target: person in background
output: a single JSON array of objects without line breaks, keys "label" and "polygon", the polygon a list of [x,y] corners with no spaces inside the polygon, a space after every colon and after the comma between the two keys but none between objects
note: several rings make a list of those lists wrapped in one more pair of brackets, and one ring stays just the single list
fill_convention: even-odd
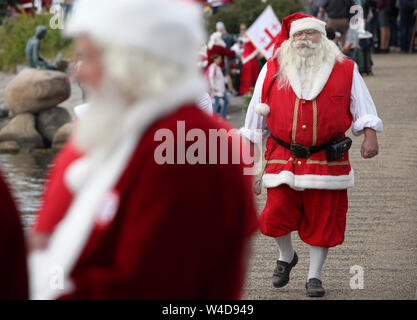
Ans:
[{"label": "person in background", "polygon": [[[213,111],[220,113],[223,118],[226,118],[226,114],[228,105],[228,98],[227,93],[225,89],[225,78],[220,67],[222,61],[222,57],[218,54],[214,54],[212,57],[212,61],[213,61],[209,67],[208,72],[208,76],[211,96],[214,101],[213,107]],[[223,104],[221,110],[219,110],[220,106],[220,100],[223,100]]]},{"label": "person in background", "polygon": [[353,0],[322,0],[320,4],[320,12],[326,12],[328,16],[327,25],[335,30],[339,30],[342,34],[342,43],[344,43],[345,39],[349,26],[350,8],[355,4]]},{"label": "person in background", "polygon": [[[233,82],[234,88],[240,88],[240,84],[242,67],[242,62],[241,58],[243,53],[243,38],[239,37],[237,42],[235,43],[231,49],[236,53],[236,55],[233,59],[230,66],[230,74]],[[239,91],[236,95],[240,95]]]},{"label": "person in background", "polygon": [[380,42],[379,49],[374,53],[389,53],[390,35],[390,27],[389,23],[390,17],[390,0],[377,0],[377,9],[378,21],[380,33]]},{"label": "person in background", "polygon": [[19,0],[20,8],[24,10],[19,10],[19,13],[25,12],[27,14],[32,14],[34,9],[34,5],[33,0]]},{"label": "person in background", "polygon": [[[215,54],[218,54],[222,56],[222,62],[220,66],[223,70],[225,68],[225,64],[224,61],[226,56],[231,58],[235,57],[236,53],[233,51],[226,48],[226,44],[223,40],[222,38],[222,34],[219,32],[215,32],[210,35],[210,37],[207,46],[207,58],[210,64],[212,60],[212,56]],[[207,72],[208,66],[207,64],[206,68],[206,72]]]},{"label": "person in background", "polygon": [[308,5],[309,3],[310,10],[313,16],[317,17],[319,12],[319,8],[320,2],[322,0],[308,0]]},{"label": "person in background", "polygon": [[17,8],[18,0],[9,0],[7,1],[9,13],[10,17],[14,16],[18,11],[18,6]]},{"label": "person in background", "polygon": [[390,8],[389,12],[390,12],[389,18],[390,36],[390,41],[389,45],[390,47],[390,51],[395,51],[396,48],[399,47],[399,43],[398,39],[399,31],[398,19],[399,15],[399,0],[390,0]]},{"label": "person in background", "polygon": [[[188,156],[183,161],[175,156],[172,163],[167,153],[171,150],[177,156],[194,144],[189,138],[200,132],[207,147],[210,130],[231,130],[231,126],[219,117],[213,117],[198,109],[195,103],[205,92],[204,77],[197,66],[198,50],[205,37],[201,12],[197,5],[189,2],[166,0],[76,0],[64,33],[74,38],[77,55],[83,62],[75,75],[76,80],[83,83],[88,90],[88,106],[76,123],[72,138],[66,148],[74,148],[55,164],[45,192],[48,196],[32,230],[32,250],[29,256],[30,299],[189,299],[237,299],[241,296],[246,267],[249,241],[257,226],[256,210],[254,205],[250,177],[243,175],[243,162],[219,165],[190,162]],[[59,268],[63,286],[50,286],[52,267]],[[231,139],[227,139],[226,152],[232,157]],[[44,229],[41,244],[34,240]],[[152,11],[152,20],[144,15]],[[214,147],[219,159],[220,148]],[[140,34],[133,30],[147,30]],[[238,139],[242,147],[247,145]],[[175,38],[176,42],[166,40]]]},{"label": "person in background", "polygon": [[400,0],[400,46],[401,52],[408,53],[411,40],[413,28],[416,21],[417,13],[417,0]]},{"label": "person in background", "polygon": [[[231,49],[235,43],[233,36],[228,33],[225,26],[223,22],[220,21],[216,23],[216,30],[222,34],[222,38],[225,43],[228,50],[232,50]],[[230,68],[230,64],[233,57],[230,57],[226,55],[224,58],[224,65],[223,72],[225,76],[228,90],[233,94],[235,94],[236,93],[233,84],[230,73],[229,74]]]},{"label": "person in background", "polygon": [[218,21],[216,24],[216,31],[221,33],[222,34],[222,38],[226,45],[227,50],[228,49],[232,49],[231,48],[235,42],[233,36],[228,33],[224,24],[222,21]]},{"label": "person in background", "polygon": [[239,91],[240,95],[246,95],[252,92],[256,82],[260,70],[259,63],[257,58],[258,54],[258,50],[254,46],[246,34],[247,28],[246,24],[240,24],[240,35],[243,42],[243,52],[241,57],[242,63],[242,67]]},{"label": "person in background", "polygon": [[2,173],[0,172],[0,259],[0,300],[24,300],[28,299],[28,279],[26,259],[26,246],[20,218],[8,187],[3,179]]},{"label": "person in background", "polygon": [[69,14],[72,8],[74,1],[75,0],[64,0],[63,4],[64,14],[67,15]]}]

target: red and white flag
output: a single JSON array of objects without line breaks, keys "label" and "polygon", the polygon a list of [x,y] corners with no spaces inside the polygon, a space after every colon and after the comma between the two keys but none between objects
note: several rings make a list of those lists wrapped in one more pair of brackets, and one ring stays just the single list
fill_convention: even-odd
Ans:
[{"label": "red and white flag", "polygon": [[275,14],[271,6],[268,6],[256,20],[249,28],[246,33],[249,38],[254,45],[263,56],[268,59],[272,56],[275,42],[276,38],[279,33],[281,29],[281,24]]}]

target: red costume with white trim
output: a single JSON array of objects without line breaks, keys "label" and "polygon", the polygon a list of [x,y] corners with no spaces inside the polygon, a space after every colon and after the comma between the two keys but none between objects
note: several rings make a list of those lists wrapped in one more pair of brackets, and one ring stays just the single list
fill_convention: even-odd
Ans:
[{"label": "red costume with white trim", "polygon": [[[331,219],[337,228],[329,228],[330,234],[323,234],[323,230],[304,223],[291,223],[283,228],[281,220],[283,216],[292,217],[297,216],[296,211],[286,214],[277,206],[277,202],[280,197],[275,190],[268,189],[268,200],[265,208],[261,216],[261,232],[272,237],[282,236],[291,231],[298,230],[301,239],[311,245],[318,245],[324,247],[334,246],[343,242],[344,238],[345,221],[342,217],[346,215],[347,207],[347,198],[346,187],[353,182],[348,153],[342,158],[328,163],[324,150],[314,154],[309,158],[294,158],[289,150],[279,145],[269,136],[266,146],[265,159],[269,159],[265,171],[264,181],[270,188],[277,187],[281,190],[285,189],[281,185],[286,183],[299,190],[307,188],[336,190],[342,189],[343,196],[340,192],[302,191],[297,193],[309,194],[308,199],[304,194],[304,215],[315,216],[314,220],[318,225],[325,224],[336,213],[326,211],[320,206],[310,206],[309,213],[305,204],[310,203],[318,204],[317,199],[321,199],[320,203],[327,202],[331,203],[335,193],[338,200],[333,202],[333,207],[342,219]],[[352,117],[349,108],[354,63],[346,58],[343,63],[336,63],[324,87],[316,98],[311,101],[298,98],[290,87],[278,89],[276,77],[279,68],[277,59],[269,59],[268,64],[268,69],[263,88],[262,101],[270,105],[270,112],[267,119],[267,125],[274,136],[288,143],[293,142],[308,146],[317,146],[344,135],[351,125]],[[305,226],[309,228],[309,234],[304,230]],[[288,191],[283,198],[288,198]]]},{"label": "red costume with white trim", "polygon": [[224,61],[226,56],[233,58],[235,56],[235,52],[232,50],[230,50],[220,45],[213,45],[212,47],[207,49],[208,66],[207,64],[206,69],[207,70],[210,65],[213,61],[212,62],[212,57],[214,54],[218,54],[222,56],[222,61],[220,65],[221,69],[225,67],[225,63]]},{"label": "red costume with white trim", "polygon": [[[278,89],[275,75],[278,71],[278,64],[277,59],[270,59],[268,63],[268,71],[264,82],[262,99],[270,106],[270,113],[267,119],[267,125],[274,136],[288,143],[294,142],[307,146],[318,146],[338,137],[344,137],[352,122],[352,116],[349,109],[354,63],[346,58],[343,63],[336,63],[324,87],[318,96],[312,100],[299,99],[291,88]],[[342,183],[350,180],[349,174],[351,170],[347,152],[343,158],[328,163],[326,157],[325,150],[311,155],[308,159],[294,159],[289,150],[276,144],[271,135],[267,142],[267,147],[264,158],[271,158],[266,168],[266,174],[280,174],[286,171],[298,177],[299,183],[295,183],[295,188],[306,188],[303,179],[308,179],[309,189],[315,180],[319,189],[345,189],[346,185]],[[341,183],[333,178],[338,177]],[[327,182],[326,176],[330,176]]]},{"label": "red costume with white trim", "polygon": [[[353,186],[354,180],[348,153],[338,160],[328,162],[325,150],[315,153],[308,158],[297,158],[287,149],[277,144],[271,136],[267,139],[265,158],[269,160],[265,168],[264,183],[268,188],[268,199],[260,218],[261,233],[273,237],[281,237],[297,229],[301,240],[313,246],[330,247],[343,243],[347,208],[347,188]],[[278,84],[277,74],[279,70],[278,58],[274,57],[268,60],[267,71],[262,90],[262,102],[269,106],[267,121],[268,128],[275,137],[288,143],[296,143],[306,146],[319,146],[339,137],[344,137],[352,122],[352,116],[350,112],[350,97],[354,67],[354,62],[345,58],[341,61],[323,65],[310,92],[308,99],[301,98],[301,87],[294,68],[287,70],[291,85],[281,88]],[[288,19],[283,22],[283,28],[277,40],[282,42],[288,39],[289,24]],[[297,20],[298,16],[294,16],[297,24],[304,20]]]},{"label": "red costume with white trim", "polygon": [[240,88],[239,90],[240,94],[246,94],[253,90],[255,86],[260,70],[259,65],[257,58],[258,51],[247,37],[244,38],[244,43],[242,57],[242,67],[240,84]]},{"label": "red costume with white trim", "polygon": [[[204,30],[199,6],[190,2],[163,0],[78,0],[73,13],[68,19],[64,33],[72,38],[86,34],[101,44],[104,61],[93,59],[85,64],[98,63],[102,69],[100,85],[91,87],[91,100],[80,116],[75,128],[72,142],[77,149],[69,145],[57,162],[48,187],[60,189],[45,191],[49,204],[44,205],[41,213],[54,216],[38,219],[43,225],[34,229],[52,233],[30,253],[28,258],[30,275],[30,298],[35,299],[232,299],[240,297],[246,268],[249,239],[258,226],[250,176],[245,176],[242,148],[243,142],[227,123],[197,108],[195,104],[205,92],[204,78],[197,68],[198,51],[204,39]],[[51,286],[51,271],[57,270],[60,283]],[[130,31],[135,29],[148,31],[140,36]],[[174,44],[164,39],[177,39]],[[152,11],[152,20],[145,16]],[[139,93],[137,83],[142,83]],[[148,70],[143,67],[145,60]]]},{"label": "red costume with white trim", "polygon": [[19,3],[21,7],[23,10],[20,10],[20,14],[23,11],[27,14],[31,14],[32,13],[34,9],[33,4],[33,0],[20,0]]},{"label": "red costume with white trim", "polygon": [[[153,139],[158,129],[171,130],[174,134],[174,141],[177,141],[177,121],[185,121],[187,133],[192,128],[203,129],[208,140],[210,129],[232,129],[224,121],[210,117],[193,105],[182,108],[152,125],[136,148],[124,172],[112,191],[113,196],[103,202],[103,212],[97,212],[96,223],[71,273],[71,279],[75,286],[74,291],[60,299],[235,299],[240,298],[245,271],[244,260],[247,248],[245,244],[257,227],[250,177],[242,175],[243,166],[239,164],[221,165],[188,164],[180,165],[158,165],[154,159],[155,148],[162,143]],[[52,233],[64,217],[73,198],[64,181],[65,170],[81,156],[72,144],[67,144],[55,162],[45,194],[44,203],[33,231],[40,233]],[[114,204],[118,210],[107,219],[104,211]],[[187,147],[194,142],[188,140]]]}]

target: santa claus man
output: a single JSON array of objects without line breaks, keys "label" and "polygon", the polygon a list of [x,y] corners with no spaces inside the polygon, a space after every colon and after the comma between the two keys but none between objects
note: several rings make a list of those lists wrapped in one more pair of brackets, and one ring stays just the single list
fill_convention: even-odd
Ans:
[{"label": "santa claus man", "polygon": [[[209,130],[229,130],[229,125],[197,108],[195,102],[205,91],[204,77],[197,67],[198,49],[204,38],[200,8],[193,3],[177,0],[77,0],[66,28],[66,34],[75,37],[76,54],[83,62],[74,77],[88,88],[89,105],[77,121],[73,137],[56,161],[48,183],[41,212],[33,231],[32,251],[29,257],[31,299],[230,299],[240,297],[245,270],[248,242],[257,225],[249,177],[243,175],[243,165],[191,163],[181,161],[182,154],[198,137],[208,145]],[[175,164],[160,164],[161,146],[176,153]],[[227,142],[227,151],[232,155],[232,146]]]},{"label": "santa claus man", "polygon": [[259,65],[257,57],[258,56],[258,52],[246,34],[247,27],[244,23],[240,27],[241,38],[243,42],[243,52],[241,56],[242,64],[242,69],[241,73],[239,93],[243,95],[247,94],[253,91],[254,87],[260,71]]},{"label": "santa claus man", "polygon": [[310,266],[306,287],[308,296],[323,296],[325,292],[321,280],[321,271],[329,248],[343,243],[348,205],[347,188],[354,186],[354,172],[350,165],[348,151],[351,141],[344,136],[353,122],[353,135],[365,134],[361,150],[362,158],[371,158],[378,154],[377,132],[382,132],[382,120],[378,117],[373,101],[355,64],[343,56],[335,44],[326,38],[325,23],[309,15],[295,13],[283,19],[282,29],[277,39],[275,55],[269,60],[260,73],[241,134],[253,141],[257,139],[266,125],[272,134],[267,139],[265,157],[267,162],[262,182],[267,189],[267,203],[260,217],[260,228],[262,233],[277,240],[280,255],[273,276],[273,285],[279,289],[288,283],[291,269],[297,264],[298,257],[292,247],[291,232],[297,230],[301,240],[310,245]]}]

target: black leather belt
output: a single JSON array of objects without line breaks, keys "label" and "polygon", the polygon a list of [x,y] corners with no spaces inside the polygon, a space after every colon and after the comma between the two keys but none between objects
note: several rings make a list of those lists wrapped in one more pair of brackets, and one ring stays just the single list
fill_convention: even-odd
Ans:
[{"label": "black leather belt", "polygon": [[330,141],[326,143],[319,146],[306,146],[298,144],[293,142],[289,143],[287,143],[277,138],[271,133],[271,137],[275,140],[275,142],[285,148],[291,151],[291,154],[298,158],[308,158],[313,154],[319,152],[328,148],[336,139]]}]

